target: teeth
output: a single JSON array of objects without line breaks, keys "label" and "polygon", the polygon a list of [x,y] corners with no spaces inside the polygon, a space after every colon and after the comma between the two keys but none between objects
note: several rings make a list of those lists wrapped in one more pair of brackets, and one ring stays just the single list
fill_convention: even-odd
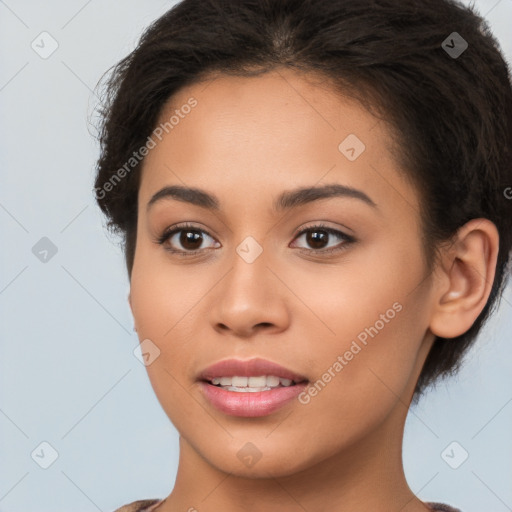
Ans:
[{"label": "teeth", "polygon": [[258,387],[265,387],[266,385],[266,376],[252,377],[252,376],[248,378],[248,386],[253,388]]},{"label": "teeth", "polygon": [[266,385],[270,387],[275,387],[279,385],[280,381],[280,380],[278,377],[274,376],[267,376],[266,379]]},{"label": "teeth", "polygon": [[291,379],[281,378],[273,375],[254,376],[248,377],[244,376],[218,377],[211,379],[211,384],[218,386],[218,385],[232,391],[241,391],[254,392],[266,390],[281,386],[287,387],[295,383]]},{"label": "teeth", "polygon": [[[231,380],[231,385],[237,387],[247,387],[249,378],[245,376],[233,376]],[[254,384],[250,384],[251,387],[256,387],[252,385]]]}]

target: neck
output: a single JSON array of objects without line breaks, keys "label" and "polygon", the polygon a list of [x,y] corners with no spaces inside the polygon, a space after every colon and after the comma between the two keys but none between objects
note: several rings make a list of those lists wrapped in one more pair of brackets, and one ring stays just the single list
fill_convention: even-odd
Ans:
[{"label": "neck", "polygon": [[220,470],[199,455],[186,439],[180,437],[180,459],[174,489],[157,512],[189,511],[212,512],[237,512],[241,510],[249,512],[308,511],[323,512],[365,510],[393,512],[425,512],[430,509],[416,497],[409,488],[404,474],[402,460],[402,442],[407,406],[399,401],[391,415],[383,421],[379,428],[355,441],[348,449],[334,455],[327,454],[307,465],[307,469],[283,476],[279,471],[271,472],[271,465],[266,477],[250,478]]}]

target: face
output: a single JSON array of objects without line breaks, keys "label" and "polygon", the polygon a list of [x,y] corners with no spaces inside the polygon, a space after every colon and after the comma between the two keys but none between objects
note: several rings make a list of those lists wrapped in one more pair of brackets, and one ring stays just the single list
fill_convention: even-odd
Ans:
[{"label": "face", "polygon": [[[162,113],[161,123],[171,120],[145,159],[138,199],[139,212],[130,301],[140,341],[150,340],[149,378],[161,405],[181,435],[183,446],[214,468],[240,475],[288,475],[365,446],[372,439],[398,437],[418,375],[432,340],[427,334],[431,288],[424,261],[417,193],[403,177],[393,156],[388,128],[359,105],[309,77],[285,70],[249,78],[223,76],[182,89]],[[170,186],[197,189],[203,194],[180,193]]]}]

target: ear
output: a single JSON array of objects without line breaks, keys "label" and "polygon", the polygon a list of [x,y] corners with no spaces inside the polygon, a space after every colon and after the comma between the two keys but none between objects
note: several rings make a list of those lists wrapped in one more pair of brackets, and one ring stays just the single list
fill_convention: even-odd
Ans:
[{"label": "ear", "polygon": [[435,301],[431,316],[430,329],[436,336],[447,338],[456,337],[465,333],[473,324],[487,303],[495,276],[499,244],[499,234],[495,225],[487,219],[480,218],[471,220],[459,229],[449,247],[441,249],[441,256],[439,265],[436,270],[435,289]]}]

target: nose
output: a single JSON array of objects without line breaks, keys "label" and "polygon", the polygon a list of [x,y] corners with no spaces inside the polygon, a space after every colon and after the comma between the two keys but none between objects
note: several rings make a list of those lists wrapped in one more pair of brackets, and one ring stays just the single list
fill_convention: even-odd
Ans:
[{"label": "nose", "polygon": [[232,260],[232,265],[220,282],[211,298],[210,320],[214,329],[223,334],[229,333],[238,337],[249,338],[258,333],[274,334],[286,329],[289,324],[290,316],[286,299],[287,289],[276,275],[276,270],[269,268],[264,250],[254,261],[250,262],[235,252]]}]

